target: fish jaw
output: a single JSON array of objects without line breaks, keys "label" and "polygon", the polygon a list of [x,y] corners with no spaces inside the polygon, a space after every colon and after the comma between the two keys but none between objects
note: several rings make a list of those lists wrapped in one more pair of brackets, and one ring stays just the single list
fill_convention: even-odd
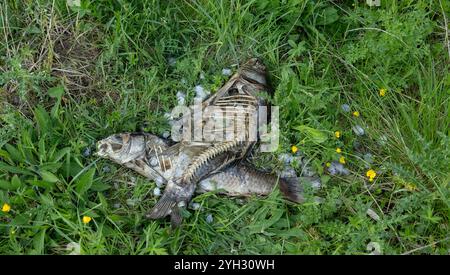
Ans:
[{"label": "fish jaw", "polygon": [[131,135],[130,133],[121,133],[112,135],[97,142],[97,151],[95,155],[100,157],[109,159],[121,165],[137,158],[145,154],[145,140],[144,136]]}]

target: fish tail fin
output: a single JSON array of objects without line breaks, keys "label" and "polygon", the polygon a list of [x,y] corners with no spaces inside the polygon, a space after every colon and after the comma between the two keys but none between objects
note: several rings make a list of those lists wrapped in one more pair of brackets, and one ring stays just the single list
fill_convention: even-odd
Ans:
[{"label": "fish tail fin", "polygon": [[171,215],[173,211],[176,206],[176,201],[174,197],[172,196],[167,192],[165,192],[161,198],[150,211],[146,216],[148,218],[153,219],[157,219],[165,217],[168,215]]},{"label": "fish tail fin", "polygon": [[304,202],[303,189],[300,183],[300,178],[296,177],[289,177],[285,178],[280,178],[279,183],[279,187],[281,192],[285,198],[289,200],[297,203],[301,203]]}]

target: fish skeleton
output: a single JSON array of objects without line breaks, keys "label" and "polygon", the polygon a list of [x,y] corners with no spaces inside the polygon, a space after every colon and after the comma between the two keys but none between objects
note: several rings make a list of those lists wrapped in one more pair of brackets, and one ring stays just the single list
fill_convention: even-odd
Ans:
[{"label": "fish skeleton", "polygon": [[[251,58],[241,66],[235,74],[212,96],[203,102],[201,108],[203,114],[200,118],[202,123],[196,124],[194,121],[193,125],[200,125],[202,129],[194,129],[203,132],[202,141],[184,141],[185,147],[202,145],[205,148],[196,156],[184,172],[180,184],[188,184],[198,182],[197,170],[202,169],[202,165],[212,160],[217,157],[221,158],[222,153],[228,155],[222,166],[226,166],[234,161],[243,159],[257,142],[257,137],[252,136],[252,131],[258,122],[253,119],[258,107],[265,104],[264,96],[270,89],[267,83],[266,72],[266,68],[262,62],[256,58]],[[230,125],[225,125],[217,130],[215,127],[207,127],[215,124],[218,120],[223,121],[230,122]],[[206,138],[211,136],[222,137],[226,141],[205,140]],[[236,125],[247,125],[243,129]],[[207,108],[213,109],[207,113]],[[194,119],[197,118],[194,111]]]},{"label": "fish skeleton", "polygon": [[300,183],[301,178],[279,178],[275,175],[257,170],[246,163],[241,163],[224,167],[220,164],[228,157],[224,154],[204,164],[197,174],[198,184],[180,185],[175,183],[182,175],[184,170],[177,170],[178,167],[186,168],[200,149],[192,146],[186,148],[180,143],[171,146],[168,141],[148,133],[120,133],[98,141],[96,155],[122,165],[152,180],[166,183],[166,187],[163,195],[147,217],[154,219],[164,217],[156,214],[164,212],[171,216],[172,226],[177,227],[181,222],[179,207],[186,206],[196,191],[200,193],[214,191],[230,196],[269,195],[278,183],[281,192],[288,200],[299,203],[303,201],[302,190]]}]

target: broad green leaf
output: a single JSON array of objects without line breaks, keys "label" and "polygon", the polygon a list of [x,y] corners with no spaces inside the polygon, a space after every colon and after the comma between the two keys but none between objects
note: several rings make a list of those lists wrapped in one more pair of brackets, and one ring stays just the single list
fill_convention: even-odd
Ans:
[{"label": "broad green leaf", "polygon": [[8,152],[12,160],[16,162],[22,162],[23,160],[22,154],[13,146],[9,144],[5,144],[5,148]]},{"label": "broad green leaf", "polygon": [[38,106],[34,111],[36,121],[39,128],[39,133],[41,137],[50,132],[51,126],[50,128],[51,119],[49,115],[42,106]]},{"label": "broad green leaf", "polygon": [[46,163],[39,166],[39,170],[44,171],[51,171],[52,173],[56,173],[56,171],[64,164],[60,163]]},{"label": "broad green leaf", "polygon": [[76,192],[80,195],[84,194],[85,192],[91,188],[95,171],[95,168],[91,168],[91,169],[84,173],[76,182]]},{"label": "broad green leaf", "polygon": [[91,190],[95,191],[100,192],[104,191],[112,187],[111,186],[110,184],[107,184],[99,182],[96,182],[92,184],[91,189]]},{"label": "broad green leaf", "polygon": [[15,189],[17,189],[21,187],[22,185],[22,183],[20,179],[17,175],[14,175],[11,180],[11,186]]},{"label": "broad green leaf", "polygon": [[41,229],[33,238],[33,243],[34,249],[36,254],[43,254],[44,252],[45,235],[46,229]]},{"label": "broad green leaf", "polygon": [[320,13],[315,23],[318,25],[328,25],[332,23],[333,23],[339,19],[338,11],[333,7],[327,7]]},{"label": "broad green leaf", "polygon": [[52,197],[48,196],[50,195],[41,194],[40,196],[40,200],[42,204],[50,206],[54,206],[54,202],[52,198]]},{"label": "broad green leaf", "polygon": [[50,88],[48,91],[48,93],[50,97],[60,99],[64,93],[64,87],[62,86],[58,86],[56,87]]},{"label": "broad green leaf", "polygon": [[38,146],[39,158],[40,162],[44,161],[47,157],[46,149],[45,144],[45,136],[46,135],[42,136],[41,137],[39,140]]},{"label": "broad green leaf", "polygon": [[57,162],[72,150],[71,149],[70,147],[66,147],[62,149],[57,152],[52,160],[52,161]]},{"label": "broad green leaf", "polygon": [[30,218],[25,214],[19,214],[7,225],[12,226],[20,226],[28,224]]},{"label": "broad green leaf", "polygon": [[[247,227],[248,228],[250,232],[249,231],[250,234],[261,233],[278,221],[284,213],[285,212],[281,209],[275,209],[271,211],[260,212],[262,213],[257,217],[261,219],[261,220]],[[267,217],[270,216],[269,218]]]},{"label": "broad green leaf", "polygon": [[30,175],[34,175],[32,172],[26,169],[14,166],[9,165],[2,162],[0,162],[0,171],[8,172],[18,174]]},{"label": "broad green leaf", "polygon": [[276,230],[272,231],[277,234],[275,236],[287,238],[292,237],[293,237],[301,239],[307,239],[307,236],[303,229],[299,228],[290,228],[292,229]]},{"label": "broad green leaf", "polygon": [[30,183],[31,185],[39,187],[46,188],[50,189],[54,187],[54,183],[48,182],[41,180],[27,180],[26,182]]},{"label": "broad green leaf", "polygon": [[34,142],[31,137],[32,136],[31,129],[27,129],[25,128],[21,130],[20,139],[20,143],[17,144],[18,149],[22,154],[24,156],[24,160],[28,163],[37,164],[34,153],[35,149]]},{"label": "broad green leaf", "polygon": [[323,132],[319,130],[303,125],[298,126],[293,128],[295,129],[306,135],[312,142],[318,143],[322,143],[326,141],[327,139],[327,135]]},{"label": "broad green leaf", "polygon": [[10,191],[8,190],[13,190],[13,188],[10,182],[3,180],[0,179],[0,189],[6,190]]},{"label": "broad green leaf", "polygon": [[3,150],[0,149],[0,157],[2,157],[6,159],[10,159],[11,157],[9,153],[7,151]]},{"label": "broad green leaf", "polygon": [[108,203],[105,197],[102,193],[99,192],[98,195],[101,205],[101,210],[106,211],[108,208]]},{"label": "broad green leaf", "polygon": [[51,183],[55,183],[59,181],[58,177],[52,173],[47,171],[40,171],[41,176],[43,180]]}]

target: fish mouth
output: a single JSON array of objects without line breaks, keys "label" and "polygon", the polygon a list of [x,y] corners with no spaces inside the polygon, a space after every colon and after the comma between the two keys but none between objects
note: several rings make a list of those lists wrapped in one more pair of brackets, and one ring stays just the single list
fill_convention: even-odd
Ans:
[{"label": "fish mouth", "polygon": [[107,151],[108,147],[107,141],[106,143],[105,140],[101,140],[96,143],[96,152],[94,154],[95,156],[102,157],[106,157],[108,155],[106,151]]}]

